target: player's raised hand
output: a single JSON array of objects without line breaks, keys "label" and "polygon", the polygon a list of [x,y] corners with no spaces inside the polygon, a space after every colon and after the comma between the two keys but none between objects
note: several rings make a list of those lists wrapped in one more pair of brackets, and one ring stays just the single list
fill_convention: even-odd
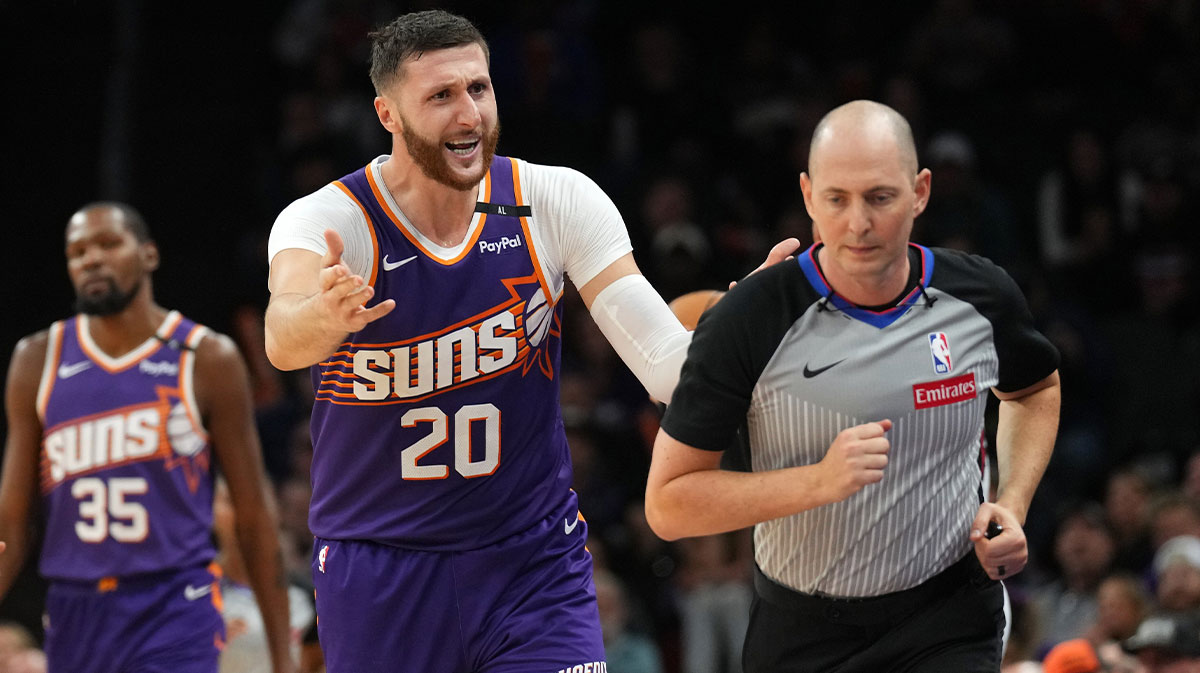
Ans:
[{"label": "player's raised hand", "polygon": [[[773,246],[769,252],[765,261],[747,276],[751,275],[786,259],[791,259],[800,248],[800,242],[797,238],[791,237],[781,241]],[[729,283],[728,289],[732,289],[737,284],[737,280]]]},{"label": "player's raised hand", "polygon": [[885,419],[880,421],[850,427],[839,433],[819,465],[824,472],[821,482],[830,492],[829,502],[839,502],[854,494],[868,484],[879,482],[883,477],[883,472],[888,463],[890,443],[885,433],[892,428],[892,421]]},{"label": "player's raised hand", "polygon": [[363,306],[374,294],[374,289],[359,275],[353,273],[341,260],[344,245],[340,235],[331,228],[324,232],[327,250],[322,259],[319,281],[319,291],[318,303],[320,310],[331,326],[339,331],[351,333],[361,330],[369,323],[390,313],[395,307],[395,300],[387,299],[368,309]]},{"label": "player's raised hand", "polygon": [[1027,541],[1020,522],[1010,510],[996,503],[985,502],[980,505],[968,538],[974,543],[975,551],[981,565],[992,579],[1001,580],[1016,574],[1026,566],[1028,559],[1028,550]]}]

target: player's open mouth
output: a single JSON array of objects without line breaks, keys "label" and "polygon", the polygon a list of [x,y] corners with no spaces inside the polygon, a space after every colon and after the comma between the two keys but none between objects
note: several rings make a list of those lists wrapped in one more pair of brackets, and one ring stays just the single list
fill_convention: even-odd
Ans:
[{"label": "player's open mouth", "polygon": [[448,142],[444,144],[450,151],[460,156],[469,156],[479,144],[479,139],[463,142]]}]

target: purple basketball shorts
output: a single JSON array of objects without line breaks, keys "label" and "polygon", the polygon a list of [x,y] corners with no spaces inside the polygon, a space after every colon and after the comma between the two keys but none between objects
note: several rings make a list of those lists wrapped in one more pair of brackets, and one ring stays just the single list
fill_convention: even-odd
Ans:
[{"label": "purple basketball shorts", "polygon": [[561,673],[605,673],[604,651],[595,597],[590,553],[585,550],[586,523],[579,519],[575,497],[571,497],[563,506],[531,528],[488,547],[468,551],[434,552],[404,549],[368,542],[316,538],[313,561],[319,638],[329,673]]},{"label": "purple basketball shorts", "polygon": [[46,600],[47,623],[45,646],[50,673],[215,673],[225,636],[218,586],[218,571],[213,567],[199,567],[129,577],[109,578],[96,582],[51,581]]}]

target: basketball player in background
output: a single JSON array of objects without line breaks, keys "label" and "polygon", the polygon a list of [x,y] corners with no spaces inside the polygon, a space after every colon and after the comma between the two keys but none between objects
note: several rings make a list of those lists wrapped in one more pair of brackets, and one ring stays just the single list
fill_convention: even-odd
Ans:
[{"label": "basketball player in background", "polygon": [[227,478],[236,515],[237,539],[263,616],[275,673],[295,671],[288,654],[288,604],[274,510],[268,491],[249,398],[246,369],[234,342],[154,303],[151,280],[160,255],[140,214],[122,203],[94,203],[71,216],[65,236],[68,273],[76,293],[76,315],[21,340],[14,350],[5,391],[8,433],[0,484],[0,539],[9,547],[0,557],[0,596],[4,595],[27,554],[28,529],[37,512],[45,532],[39,570],[49,581],[45,648],[51,673],[215,673],[224,639],[218,570],[211,536],[214,468]]},{"label": "basketball player in background", "polygon": [[[544,673],[606,670],[584,523],[571,487],[572,473],[558,401],[561,300],[568,275],[611,345],[655,398],[668,401],[691,338],[636,267],[623,219],[598,185],[576,171],[494,155],[500,129],[485,39],[468,20],[439,10],[403,15],[373,35],[371,74],[378,118],[392,136],[391,153],[288,206],[276,219],[269,241],[271,298],[266,317],[266,353],[281,370],[311,367],[314,389],[311,529],[317,537],[313,562],[319,636],[330,673],[371,673],[404,669],[427,673]],[[779,260],[797,244],[775,250]]]}]

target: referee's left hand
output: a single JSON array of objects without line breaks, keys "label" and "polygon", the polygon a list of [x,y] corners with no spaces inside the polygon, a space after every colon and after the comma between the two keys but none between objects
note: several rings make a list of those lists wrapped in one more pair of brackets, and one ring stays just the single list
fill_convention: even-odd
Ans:
[{"label": "referee's left hand", "polygon": [[[975,552],[980,563],[991,579],[1002,580],[1017,574],[1026,566],[1028,559],[1027,541],[1020,523],[1010,510],[995,503],[986,502],[981,504],[971,528],[970,539],[974,544]],[[989,522],[994,522],[1004,529],[990,540],[986,534]]]}]

